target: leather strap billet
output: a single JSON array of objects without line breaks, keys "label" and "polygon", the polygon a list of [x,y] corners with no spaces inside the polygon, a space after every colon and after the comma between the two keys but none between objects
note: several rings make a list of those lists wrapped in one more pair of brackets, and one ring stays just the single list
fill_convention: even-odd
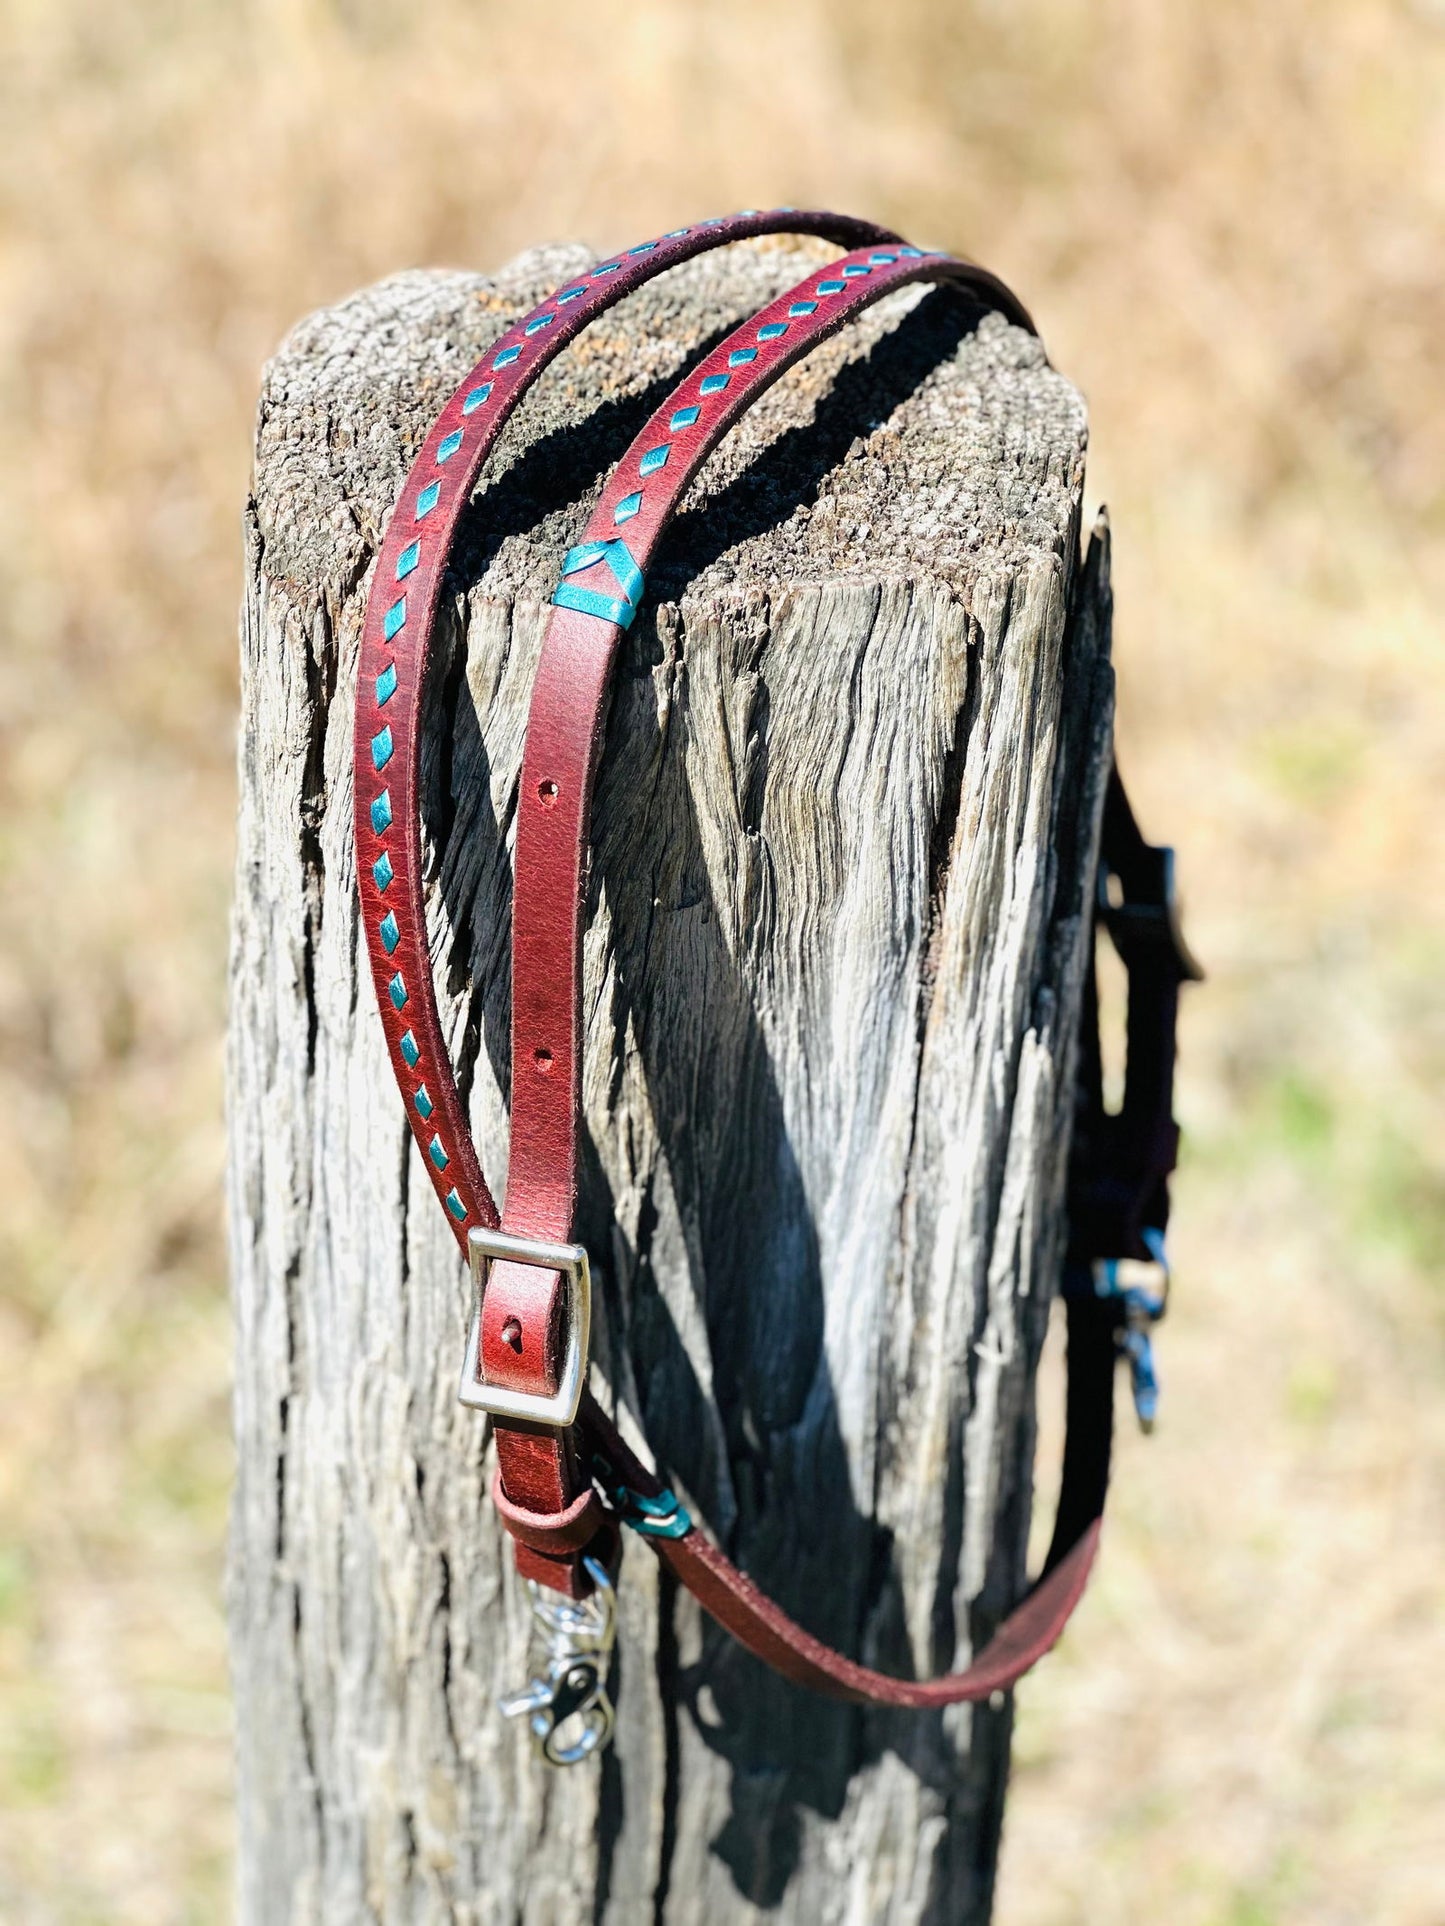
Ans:
[{"label": "leather strap billet", "polygon": [[[865,247],[816,272],[755,315],[694,368],[647,424],[610,478],[579,545],[569,553],[535,673],[518,796],[513,921],[511,1135],[503,1231],[547,1243],[570,1239],[577,1197],[581,1100],[581,955],[591,800],[617,643],[635,612],[647,563],[692,477],[728,428],[787,368],[889,290],[919,280],[950,279],[964,283],[975,300],[1031,325],[1014,297],[985,271],[891,241]],[[482,1303],[477,1377],[510,1391],[548,1396],[559,1379],[563,1283],[559,1274],[528,1263],[491,1263]],[[566,1508],[586,1473],[568,1453],[567,1434],[523,1433],[497,1419],[503,1488],[531,1511]],[[534,1539],[519,1550],[519,1566],[543,1581],[581,1587],[586,1583],[580,1554],[559,1558],[549,1570]],[[592,606],[578,603],[579,587],[597,598]]]},{"label": "leather strap billet", "polygon": [[[361,920],[390,1060],[423,1161],[463,1253],[472,1227],[495,1228],[499,1216],[478,1160],[446,1047],[437,1006],[426,933],[418,795],[421,703],[447,558],[483,463],[517,404],[546,366],[596,316],[669,267],[734,240],[776,233],[816,236],[846,246],[891,241],[888,229],[830,212],[775,209],[704,221],[627,249],[565,283],[493,343],[452,395],[429,431],[398,498],[377,559],[363,625],[355,712],[354,807]],[[569,1433],[498,1425],[498,1451],[506,1493],[520,1511],[541,1515],[566,1511],[586,1483]],[[556,1559],[518,1539],[522,1572],[577,1594],[588,1585],[575,1551]],[[502,1346],[516,1376],[531,1383],[555,1369],[555,1358],[529,1348],[546,1333],[529,1316],[524,1355]]]},{"label": "leather strap billet", "polygon": [[[580,1111],[583,875],[608,690],[620,639],[640,598],[639,584],[678,503],[707,455],[748,406],[791,365],[889,291],[916,282],[939,282],[1031,329],[1028,314],[1000,282],[971,264],[903,245],[865,247],[814,273],[733,333],[686,377],[639,435],[608,482],[579,546],[570,553],[535,675],[519,794],[513,932],[513,1050],[511,1148],[503,1229],[542,1240],[570,1236],[576,1194]],[[603,1480],[681,1520],[677,1533],[640,1526],[659,1558],[737,1640],[785,1676],[831,1695],[859,1702],[924,1707],[981,1699],[1012,1684],[1055,1643],[1083,1591],[1097,1546],[1110,1451],[1117,1307],[1104,1300],[1071,1305],[1068,1440],[1061,1521],[1042,1576],[967,1670],[925,1682],[895,1679],[860,1665],[816,1640],[772,1602],[701,1533],[626,1446],[593,1399],[584,1401],[580,1425]],[[549,1331],[556,1316],[556,1281],[534,1266],[494,1264],[481,1318],[481,1375],[521,1388],[538,1349],[517,1349],[516,1332]],[[573,590],[596,579],[596,604],[581,604]],[[545,1342],[530,1389],[546,1390]],[[614,582],[627,585],[626,608],[612,607]]]}]

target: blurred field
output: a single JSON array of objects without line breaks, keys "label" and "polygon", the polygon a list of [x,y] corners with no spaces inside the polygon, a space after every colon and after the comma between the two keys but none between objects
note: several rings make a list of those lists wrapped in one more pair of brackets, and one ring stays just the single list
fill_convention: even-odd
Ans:
[{"label": "blurred field", "polygon": [[615,245],[708,211],[778,200],[847,206],[981,256],[1020,289],[1093,410],[1092,492],[1114,519],[1124,763],[1149,828],[1179,843],[1195,943],[1213,978],[1187,1009],[1177,1314],[1163,1339],[1168,1403],[1155,1441],[1128,1438],[1100,1585],[1061,1654],[1023,1689],[999,1926],[1440,1926],[1445,1920],[1445,658],[1445,11],[1436,0],[1195,0],[890,0],[890,4],[557,0],[545,10],[448,0],[120,0],[7,0],[1,150],[0,896],[0,1917],[19,1922],[209,1922],[229,1912],[229,1730],[220,1590],[228,1476],[228,1323],[220,1230],[220,1050],[230,858],[238,527],[259,363],[300,312],[405,264],[493,264],[546,237]]}]

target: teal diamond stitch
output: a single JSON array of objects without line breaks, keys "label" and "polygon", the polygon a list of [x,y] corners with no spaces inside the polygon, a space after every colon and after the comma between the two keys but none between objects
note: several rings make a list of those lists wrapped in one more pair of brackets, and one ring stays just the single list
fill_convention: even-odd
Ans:
[{"label": "teal diamond stitch", "polygon": [[379,925],[379,934],[388,955],[394,952],[400,940],[400,932],[394,912],[388,912]]},{"label": "teal diamond stitch", "polygon": [[448,434],[438,445],[435,459],[437,465],[445,465],[461,447],[464,437],[462,430],[458,429]]},{"label": "teal diamond stitch", "polygon": [[788,322],[779,322],[764,325],[757,330],[757,338],[760,343],[764,343],[779,338],[788,332]]},{"label": "teal diamond stitch", "polygon": [[406,599],[403,594],[386,612],[383,622],[383,634],[385,639],[389,641],[394,638],[406,622]]},{"label": "teal diamond stitch", "polygon": [[395,693],[398,681],[395,663],[391,662],[375,679],[375,694],[378,707],[385,706]]},{"label": "teal diamond stitch", "polygon": [[634,492],[619,502],[614,512],[614,524],[619,525],[635,517],[642,506],[643,497],[641,492]]},{"label": "teal diamond stitch", "polygon": [[378,835],[383,834],[390,826],[393,821],[389,789],[384,789],[373,801],[370,807],[370,818],[373,832]]},{"label": "teal diamond stitch", "polygon": [[401,1037],[399,1046],[403,1057],[408,1066],[414,1068],[419,1060],[420,1050],[413,1033],[409,1030]]},{"label": "teal diamond stitch", "polygon": [[394,580],[402,582],[418,565],[420,553],[420,542],[414,539],[402,552],[397,561]]},{"label": "teal diamond stitch", "polygon": [[670,452],[670,443],[660,443],[647,450],[642,456],[639,462],[639,475],[645,478],[666,466]]},{"label": "teal diamond stitch", "polygon": [[492,365],[494,371],[502,369],[512,364],[520,357],[521,351],[520,345],[515,344],[498,352],[494,358]]},{"label": "teal diamond stitch", "polygon": [[672,416],[669,424],[670,430],[675,432],[691,425],[698,420],[701,411],[697,406],[693,405],[678,409]]},{"label": "teal diamond stitch", "polygon": [[371,752],[375,768],[379,772],[388,764],[394,752],[394,743],[390,726],[386,725],[374,735],[371,741]]},{"label": "teal diamond stitch", "polygon": [[726,390],[730,384],[731,376],[725,373],[715,373],[704,378],[699,385],[699,393],[705,397]]},{"label": "teal diamond stitch", "polygon": [[433,482],[418,495],[414,519],[419,521],[425,518],[435,506],[439,497],[440,489],[440,482]]},{"label": "teal diamond stitch", "polygon": [[442,1144],[439,1136],[434,1134],[427,1151],[437,1171],[443,1171],[448,1166],[450,1159]]},{"label": "teal diamond stitch", "polygon": [[729,367],[734,368],[747,365],[757,359],[757,350],[753,348],[744,348],[730,353],[728,360]]},{"label": "teal diamond stitch", "polygon": [[408,1000],[408,993],[402,973],[398,972],[392,978],[388,985],[389,994],[395,1008],[399,1011],[403,1008]]},{"label": "teal diamond stitch", "polygon": [[372,866],[373,879],[378,890],[384,892],[394,879],[394,870],[388,853],[384,852]]},{"label": "teal diamond stitch", "polygon": [[529,337],[534,336],[552,325],[556,318],[555,314],[547,314],[536,318],[526,325],[525,334]]},{"label": "teal diamond stitch", "polygon": [[817,284],[816,292],[820,295],[829,295],[844,291],[846,284],[842,279],[831,279]]},{"label": "teal diamond stitch", "polygon": [[463,414],[469,416],[489,398],[492,391],[492,383],[484,383],[473,389],[466,396],[463,403]]},{"label": "teal diamond stitch", "polygon": [[801,318],[810,315],[816,311],[819,304],[815,301],[798,301],[791,304],[787,312],[791,318]]},{"label": "teal diamond stitch", "polygon": [[466,1208],[454,1187],[448,1191],[445,1200],[445,1205],[450,1214],[459,1222],[464,1221],[467,1214]]},{"label": "teal diamond stitch", "polygon": [[423,1119],[429,1119],[434,1107],[425,1083],[419,1085],[414,1095],[414,1102],[417,1110]]}]

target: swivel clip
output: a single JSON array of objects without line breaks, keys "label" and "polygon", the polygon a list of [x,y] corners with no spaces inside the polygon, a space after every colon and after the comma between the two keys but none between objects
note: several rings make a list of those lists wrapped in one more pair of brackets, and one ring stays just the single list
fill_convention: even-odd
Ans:
[{"label": "swivel clip", "polygon": [[1163,1231],[1146,1227],[1140,1234],[1158,1274],[1158,1289],[1133,1281],[1139,1266],[1117,1259],[1098,1260],[1094,1266],[1094,1288],[1097,1295],[1117,1300],[1122,1312],[1116,1341],[1121,1354],[1128,1362],[1133,1400],[1140,1429],[1147,1434],[1153,1431],[1158,1415],[1160,1387],[1154,1356],[1152,1329],[1164,1316],[1168,1305],[1170,1274]]},{"label": "swivel clip", "polygon": [[[528,1580],[534,1619],[546,1642],[547,1656],[544,1670],[519,1693],[501,1699],[499,1708],[507,1718],[526,1718],[535,1750],[545,1762],[557,1767],[575,1765],[604,1749],[611,1737],[615,1714],[604,1682],[616,1634],[616,1593],[603,1566],[589,1557],[583,1564],[595,1587],[592,1597],[573,1601]],[[570,1726],[574,1736],[568,1738],[562,1728]]]}]

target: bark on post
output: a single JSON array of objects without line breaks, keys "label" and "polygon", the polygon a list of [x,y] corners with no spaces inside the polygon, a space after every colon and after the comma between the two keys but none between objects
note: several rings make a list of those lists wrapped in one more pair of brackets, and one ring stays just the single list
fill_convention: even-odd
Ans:
[{"label": "bark on post", "polygon": [[[1020,1590],[1030,1494],[1033,1372],[1058,1268],[1072,1047],[1109,712],[1107,548],[1078,563],[1085,410],[1032,339],[938,294],[902,293],[787,378],[712,460],[651,579],[619,679],[597,812],[587,953],[587,1176],[581,1224],[601,1299],[593,1371],[716,1535],[807,1624],[869,1662],[919,1672],[961,1661]],[[462,273],[403,274],[299,325],[265,374],[247,532],[229,1105],[239,1458],[229,1587],[239,1747],[240,1917],[251,1926],[308,1921],[981,1921],[987,1918],[1006,1776],[1010,1706],[876,1715],[815,1699],[774,1679],[677,1597],[635,1540],[622,1572],[617,1742],[600,1767],[548,1774],[494,1702],[528,1674],[527,1604],[488,1503],[489,1438],[455,1399],[467,1289],[392,1089],[358,937],[348,771],[356,648],[371,559],[410,454],[449,388],[503,326],[588,258],[578,248],[533,251],[490,280]],[[607,469],[700,346],[802,275],[827,250],[761,242],[688,264],[604,319],[544,377],[489,469],[457,554],[424,751],[435,967],[489,1182],[505,1174],[511,821],[527,693],[551,584]]]}]

